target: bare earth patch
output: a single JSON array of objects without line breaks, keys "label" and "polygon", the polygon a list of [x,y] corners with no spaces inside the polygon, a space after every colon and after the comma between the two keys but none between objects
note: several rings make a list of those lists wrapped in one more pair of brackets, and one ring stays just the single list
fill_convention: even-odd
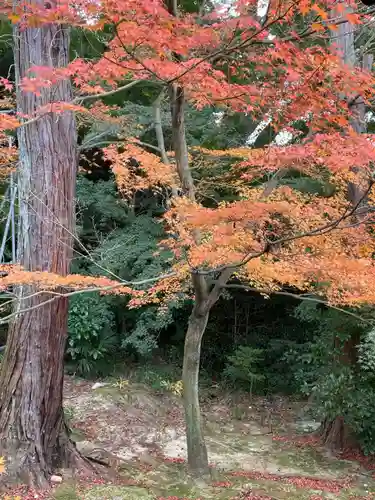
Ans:
[{"label": "bare earth patch", "polygon": [[[186,447],[181,399],[171,394],[158,394],[145,386],[131,383],[120,387],[110,383],[103,385],[67,377],[65,388],[65,410],[77,445],[84,454],[109,465],[116,471],[112,484],[70,484],[68,477],[63,477],[63,483],[54,490],[54,500],[96,499],[135,500],[168,499],[172,500],[249,499],[282,499],[301,500],[375,498],[375,482],[370,473],[362,470],[359,463],[328,456],[305,431],[303,420],[296,424],[296,409],[280,400],[272,422],[262,422],[263,403],[260,399],[246,405],[246,412],[240,419],[232,417],[237,407],[218,400],[204,404],[207,443],[215,481],[212,485],[198,486],[185,474]],[[314,422],[306,422],[307,431],[314,426]]]}]

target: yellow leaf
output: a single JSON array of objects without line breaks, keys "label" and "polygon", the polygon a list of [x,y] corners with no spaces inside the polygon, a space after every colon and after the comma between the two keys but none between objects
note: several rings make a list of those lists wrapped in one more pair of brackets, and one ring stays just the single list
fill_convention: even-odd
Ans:
[{"label": "yellow leaf", "polygon": [[10,14],[8,17],[9,20],[14,24],[18,23],[19,19],[20,21],[20,16],[16,14]]},{"label": "yellow leaf", "polygon": [[325,20],[328,19],[328,14],[321,8],[317,5],[315,3],[312,8],[321,18]]},{"label": "yellow leaf", "polygon": [[5,461],[3,457],[0,457],[0,474],[4,472],[5,470]]},{"label": "yellow leaf", "polygon": [[323,28],[322,24],[318,23],[312,23],[311,28],[315,31],[324,31],[324,26]]}]

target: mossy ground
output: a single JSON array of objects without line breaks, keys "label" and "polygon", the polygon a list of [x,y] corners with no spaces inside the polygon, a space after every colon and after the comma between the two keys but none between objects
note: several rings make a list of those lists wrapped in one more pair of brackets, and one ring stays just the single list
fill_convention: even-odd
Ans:
[{"label": "mossy ground", "polygon": [[70,379],[67,383],[69,420],[75,435],[84,447],[91,442],[91,449],[105,449],[111,457],[119,457],[116,479],[109,484],[93,484],[87,483],[76,485],[66,480],[53,491],[53,500],[112,500],[198,499],[202,500],[247,499],[280,499],[301,500],[375,498],[375,482],[370,473],[364,471],[359,463],[343,460],[327,455],[309,435],[296,434],[293,419],[294,410],[289,403],[275,413],[273,430],[262,424],[261,403],[252,401],[251,410],[239,419],[233,417],[233,408],[222,400],[212,400],[204,405],[207,443],[213,472],[213,482],[203,487],[192,480],[186,473],[183,414],[179,398],[173,395],[156,393],[147,387],[139,384],[110,384],[96,389],[92,389],[92,383]]}]

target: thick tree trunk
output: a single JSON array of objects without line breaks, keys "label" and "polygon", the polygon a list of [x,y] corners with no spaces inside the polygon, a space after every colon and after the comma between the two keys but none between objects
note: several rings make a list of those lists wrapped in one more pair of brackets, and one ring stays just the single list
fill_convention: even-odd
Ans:
[{"label": "thick tree trunk", "polygon": [[185,338],[183,372],[184,400],[187,442],[188,462],[190,472],[196,477],[203,478],[209,476],[208,457],[202,427],[200,406],[199,403],[199,376],[201,345],[202,339],[208,320],[209,313],[202,314],[201,316],[195,307],[189,319],[188,329]]},{"label": "thick tree trunk", "polygon": [[[38,486],[45,485],[50,475],[57,467],[74,465],[80,458],[73,444],[69,442],[63,418],[63,361],[67,329],[67,299],[58,298],[47,305],[41,304],[52,296],[45,294],[39,294],[34,285],[19,287],[18,313],[10,327],[4,361],[1,366],[0,385],[0,454],[6,461],[7,479],[21,481]],[[20,161],[18,179],[20,195],[20,226],[18,250],[19,261],[28,271],[48,271],[64,275],[68,274],[72,251],[72,237],[74,218],[74,197],[77,160],[77,144],[75,120],[71,111],[60,114],[48,113],[37,120],[20,128],[18,134]],[[68,62],[69,32],[64,26],[51,24],[35,28],[20,29],[17,25],[14,35],[18,111],[24,115],[33,116],[38,109],[55,101],[71,101],[70,81],[62,81],[49,89],[42,89],[40,97],[23,91],[19,85],[21,79],[32,66],[64,67]]]},{"label": "thick tree trunk", "polygon": [[337,452],[348,449],[352,449],[359,448],[348,426],[346,425],[343,417],[336,417],[334,420],[326,419],[323,421],[319,430],[322,443],[326,447],[334,452]]}]

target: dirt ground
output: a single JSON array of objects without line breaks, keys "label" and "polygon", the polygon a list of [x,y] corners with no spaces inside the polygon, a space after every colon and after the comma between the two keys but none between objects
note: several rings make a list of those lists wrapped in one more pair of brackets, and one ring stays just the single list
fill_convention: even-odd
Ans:
[{"label": "dirt ground", "polygon": [[311,433],[318,423],[304,419],[300,404],[276,397],[272,402],[257,398],[251,402],[245,398],[238,402],[222,397],[212,398],[203,403],[208,451],[215,481],[209,485],[197,485],[186,474],[186,449],[181,398],[170,393],[158,393],[143,385],[122,381],[109,381],[105,385],[67,377],[65,387],[65,413],[75,441],[84,454],[111,466],[114,478],[76,483],[62,470],[62,482],[47,496],[31,493],[20,498],[52,498],[56,500],[94,499],[133,500],[187,500],[234,499],[243,500],[272,499],[308,500],[331,499],[375,499],[375,481],[370,470],[359,461],[350,461],[331,456],[321,449]]}]

